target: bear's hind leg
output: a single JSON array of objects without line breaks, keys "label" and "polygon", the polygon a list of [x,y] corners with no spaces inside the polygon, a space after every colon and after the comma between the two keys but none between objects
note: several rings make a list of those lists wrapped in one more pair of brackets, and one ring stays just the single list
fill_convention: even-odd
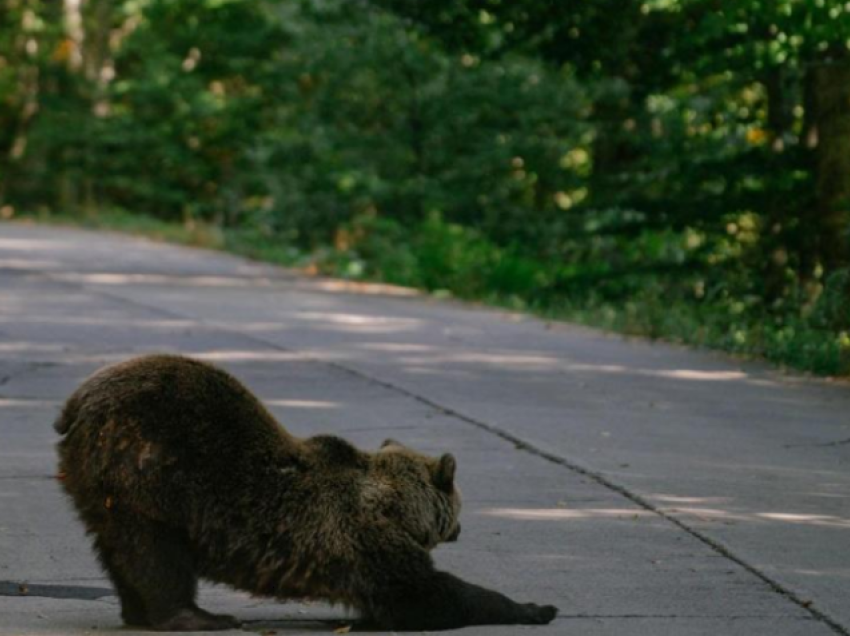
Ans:
[{"label": "bear's hind leg", "polygon": [[[197,578],[190,548],[182,534],[165,525],[133,515],[124,515],[113,509],[104,529],[100,527],[95,545],[121,597],[123,617],[128,624],[140,624],[162,631],[207,631],[229,629],[240,625],[237,620],[229,616],[212,614],[197,607],[195,601],[197,593]],[[136,623],[141,618],[145,623]]]}]

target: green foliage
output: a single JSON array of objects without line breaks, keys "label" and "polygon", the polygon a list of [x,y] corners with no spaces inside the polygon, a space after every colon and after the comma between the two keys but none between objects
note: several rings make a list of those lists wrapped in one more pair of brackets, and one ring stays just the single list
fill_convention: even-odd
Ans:
[{"label": "green foliage", "polygon": [[416,225],[413,232],[396,221],[374,217],[359,217],[341,231],[344,248],[335,250],[330,258],[321,263],[323,269],[338,275],[380,280],[390,283],[419,287],[435,292],[447,292],[463,298],[513,299],[522,303],[545,285],[545,272],[541,264],[522,257],[510,250],[499,247],[476,230],[454,223],[447,223],[436,213]]},{"label": "green foliage", "polygon": [[[575,83],[539,63],[519,57],[490,65],[464,56],[451,56],[389,14],[372,11],[345,21],[323,10],[316,23],[299,24],[293,50],[284,60],[298,89],[280,113],[281,133],[267,140],[272,163],[279,177],[274,187],[275,205],[263,220],[277,231],[295,236],[306,245],[330,241],[338,225],[362,214],[379,214],[413,223],[436,211],[448,219],[484,230],[504,241],[533,243],[545,232],[544,220],[558,216],[553,197],[560,188],[579,181],[564,174],[558,160],[578,143],[583,130],[580,115],[584,100]],[[530,208],[540,222],[526,223]]]},{"label": "green foliage", "polygon": [[241,213],[244,199],[265,194],[265,189],[252,177],[252,155],[278,96],[275,85],[281,79],[277,65],[279,48],[284,40],[282,29],[269,20],[261,5],[253,2],[194,0],[176,3],[165,0],[152,0],[146,7],[139,24],[128,37],[115,60],[118,79],[112,86],[111,113],[106,118],[96,155],[108,160],[99,169],[114,201],[126,207],[141,207],[165,218],[198,217],[233,225]]}]

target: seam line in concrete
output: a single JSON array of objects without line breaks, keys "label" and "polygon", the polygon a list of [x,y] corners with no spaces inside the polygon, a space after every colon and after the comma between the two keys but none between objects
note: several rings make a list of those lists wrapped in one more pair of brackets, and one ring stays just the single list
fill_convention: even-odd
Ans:
[{"label": "seam line in concrete", "polygon": [[784,445],[784,448],[790,449],[791,448],[825,448],[838,447],[848,445],[850,445],[850,438],[836,441],[820,443],[798,444],[790,444]]},{"label": "seam line in concrete", "polygon": [[0,475],[0,481],[11,480],[19,480],[42,481],[48,481],[57,479],[57,475],[43,475],[37,474],[33,475],[19,474],[12,474],[10,475]]},{"label": "seam line in concrete", "polygon": [[9,581],[0,581],[0,597],[25,598],[49,598],[92,601],[111,596],[116,596],[112,588],[85,586],[53,584],[30,584],[25,582]]},{"label": "seam line in concrete", "polygon": [[813,617],[807,616],[736,615],[726,616],[713,615],[667,614],[583,614],[559,614],[555,620],[563,620],[567,621],[574,620],[614,620],[623,619],[627,620],[644,619],[652,619],[675,620],[679,619],[694,620],[727,621],[766,620],[780,620],[813,621]]},{"label": "seam line in concrete", "polygon": [[735,563],[764,583],[776,593],[798,606],[817,621],[823,623],[841,636],[850,636],[850,631],[829,615],[749,562],[731,551],[727,546],[672,515],[655,506],[651,502],[627,487],[614,482],[603,474],[583,466],[562,456],[547,451],[502,428],[466,415],[454,409],[388,381],[370,375],[357,369],[338,362],[323,360],[253,334],[243,332],[234,327],[217,322],[193,317],[102,290],[85,283],[66,281],[44,274],[50,281],[81,288],[110,299],[160,314],[191,321],[218,330],[238,335],[245,339],[282,352],[301,355],[315,364],[328,366],[421,403],[448,416],[485,431],[513,444],[516,449],[531,454],[583,476],[614,492],[618,493],[641,508],[668,521],[727,559]]}]

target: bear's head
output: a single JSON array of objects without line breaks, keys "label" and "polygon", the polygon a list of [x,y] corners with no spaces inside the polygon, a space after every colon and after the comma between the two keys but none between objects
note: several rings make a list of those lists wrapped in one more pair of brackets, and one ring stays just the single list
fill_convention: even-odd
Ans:
[{"label": "bear's head", "polygon": [[370,485],[363,493],[376,512],[428,550],[433,549],[438,543],[457,540],[460,532],[459,516],[461,505],[461,495],[455,484],[456,461],[452,455],[447,453],[436,459],[415,451],[394,440],[386,440],[373,458]]}]

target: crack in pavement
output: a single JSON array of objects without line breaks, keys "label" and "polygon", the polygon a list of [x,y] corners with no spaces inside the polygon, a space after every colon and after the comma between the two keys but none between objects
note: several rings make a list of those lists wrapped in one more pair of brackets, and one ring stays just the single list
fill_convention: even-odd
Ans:
[{"label": "crack in pavement", "polygon": [[[25,361],[21,369],[11,373],[6,373],[0,376],[0,388],[13,380],[16,380],[25,375],[38,371],[43,368],[50,368],[58,365],[58,363],[50,361]],[[6,398],[11,396],[0,395],[0,398]],[[9,366],[15,366],[14,362]]]},{"label": "crack in pavement", "polygon": [[33,480],[37,481],[42,480],[56,480],[60,477],[56,475],[43,475],[39,474],[31,475],[16,475],[0,475],[0,480]]},{"label": "crack in pavement", "polygon": [[590,619],[601,620],[634,619],[656,619],[673,620],[677,619],[727,621],[748,620],[774,620],[779,619],[786,620],[813,621],[813,617],[803,616],[747,615],[699,615],[677,614],[563,614],[559,614],[555,620],[577,620]]},{"label": "crack in pavement", "polygon": [[850,445],[850,438],[847,439],[829,442],[819,443],[796,444],[790,445],[784,445],[784,448],[788,449],[793,448],[826,448]]},{"label": "crack in pavement", "polygon": [[776,593],[799,607],[815,620],[824,624],[841,636],[850,636],[850,630],[822,610],[814,606],[812,601],[804,598],[734,552],[722,543],[654,504],[626,486],[615,482],[604,474],[582,465],[575,461],[548,451],[500,427],[472,417],[404,387],[339,362],[325,360],[252,334],[243,332],[227,324],[197,318],[103,290],[85,283],[68,281],[53,277],[49,273],[39,272],[44,278],[71,287],[80,288],[97,295],[121,303],[173,318],[191,321],[200,326],[240,336],[244,339],[281,352],[299,355],[306,361],[336,369],[366,382],[414,400],[449,417],[475,427],[514,445],[516,449],[538,457],[591,480],[609,490],[619,494],[640,508],[664,519],[699,541],[716,553],[733,562],[764,583]]},{"label": "crack in pavement", "polygon": [[850,445],[850,438],[847,439],[824,444],[821,446],[835,447],[837,446]]},{"label": "crack in pavement", "polygon": [[115,596],[114,591],[110,588],[85,586],[46,584],[30,584],[25,582],[5,581],[0,581],[0,597],[17,597],[22,598],[31,597],[93,601],[110,596]]}]

